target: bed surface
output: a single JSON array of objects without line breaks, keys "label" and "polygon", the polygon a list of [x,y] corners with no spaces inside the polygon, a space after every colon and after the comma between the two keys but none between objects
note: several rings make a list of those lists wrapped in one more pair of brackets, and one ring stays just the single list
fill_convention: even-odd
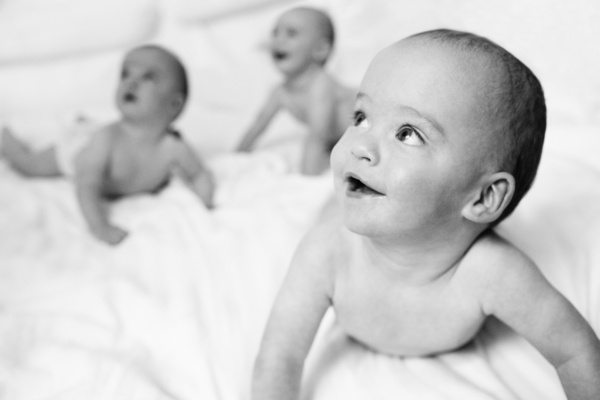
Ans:
[{"label": "bed surface", "polygon": [[[121,59],[129,48],[146,42],[165,45],[181,57],[190,75],[191,97],[177,126],[215,172],[219,186],[214,213],[204,209],[182,182],[175,180],[157,196],[137,196],[115,203],[113,218],[133,233],[122,246],[112,249],[97,243],[87,234],[68,180],[26,180],[0,162],[0,399],[21,400],[164,400],[187,399],[226,400],[248,399],[250,371],[270,305],[296,245],[332,191],[331,176],[303,177],[295,173],[304,128],[288,114],[278,116],[252,155],[231,153],[271,86],[279,80],[264,48],[275,18],[286,8],[304,3],[326,9],[333,17],[339,39],[328,68],[347,85],[357,86],[370,60],[382,47],[415,32],[440,27],[474,31],[505,46],[532,69],[543,83],[548,105],[548,127],[541,167],[532,191],[498,231],[529,253],[552,283],[573,302],[598,333],[600,329],[600,76],[600,4],[594,0],[458,1],[317,0],[313,1],[271,0],[0,0],[0,39],[0,58],[0,126],[7,125],[35,148],[43,148],[61,138],[82,115],[97,121],[115,118],[113,95]],[[530,345],[497,321],[490,321],[476,340],[458,351],[432,358],[402,359],[377,355],[347,340],[328,315],[307,364],[304,399],[388,399],[565,400],[553,369]]]}]

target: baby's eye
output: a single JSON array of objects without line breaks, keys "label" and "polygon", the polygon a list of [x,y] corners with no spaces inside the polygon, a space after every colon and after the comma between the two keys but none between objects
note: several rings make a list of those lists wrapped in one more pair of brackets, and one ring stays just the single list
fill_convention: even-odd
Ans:
[{"label": "baby's eye", "polygon": [[127,70],[126,69],[122,69],[120,77],[122,81],[123,80],[127,78],[128,76],[129,75]]},{"label": "baby's eye", "polygon": [[362,126],[364,126],[367,122],[366,117],[363,112],[357,111],[353,113],[353,125],[357,127]]},{"label": "baby's eye", "polygon": [[412,127],[408,125],[403,125],[405,126],[400,127],[396,133],[396,138],[400,141],[408,145],[415,146],[419,146],[425,143],[421,135]]},{"label": "baby's eye", "polygon": [[296,29],[288,28],[286,31],[286,36],[290,38],[295,38],[293,37],[297,36],[298,32]]},{"label": "baby's eye", "polygon": [[154,80],[155,76],[155,74],[150,72],[143,74],[143,79],[146,80]]}]

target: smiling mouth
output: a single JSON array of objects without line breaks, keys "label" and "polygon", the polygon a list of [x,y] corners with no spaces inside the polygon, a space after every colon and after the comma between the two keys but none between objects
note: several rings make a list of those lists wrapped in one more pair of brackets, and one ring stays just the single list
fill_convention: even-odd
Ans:
[{"label": "smiling mouth", "polygon": [[273,58],[277,61],[280,61],[285,59],[289,56],[288,55],[286,52],[280,51],[273,51],[272,54]]},{"label": "smiling mouth", "polygon": [[126,93],[123,97],[124,101],[127,102],[135,102],[136,100],[136,96],[134,94],[130,93]]},{"label": "smiling mouth", "polygon": [[350,196],[354,197],[359,196],[384,196],[384,194],[370,187],[356,177],[352,176],[348,176],[346,179],[347,185],[347,192]]}]

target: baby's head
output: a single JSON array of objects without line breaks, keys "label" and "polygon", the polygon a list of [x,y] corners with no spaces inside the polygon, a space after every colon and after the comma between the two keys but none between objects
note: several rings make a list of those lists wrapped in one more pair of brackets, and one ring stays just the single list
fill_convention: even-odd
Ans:
[{"label": "baby's head", "polygon": [[294,75],[303,71],[309,66],[315,64],[321,66],[325,64],[333,48],[335,37],[334,28],[330,17],[323,11],[309,7],[296,7],[282,14],[277,21],[273,30],[270,47],[273,59],[278,69],[286,75]]},{"label": "baby's head", "polygon": [[395,43],[378,54],[369,67],[361,84],[357,98],[354,121],[334,149],[331,157],[337,191],[342,200],[350,229],[368,234],[384,231],[410,235],[423,231],[421,239],[428,238],[436,232],[457,230],[466,221],[476,231],[495,225],[511,213],[532,184],[541,155],[546,123],[546,109],[541,85],[530,70],[507,51],[487,39],[468,33],[444,30],[421,33]]},{"label": "baby's head", "polygon": [[544,94],[540,82],[529,68],[509,52],[489,39],[465,32],[446,30],[434,30],[415,35],[412,38],[429,40],[449,46],[464,54],[482,57],[489,63],[489,69],[482,71],[483,75],[487,74],[488,83],[484,89],[488,91],[489,103],[486,113],[491,133],[489,153],[482,157],[489,157],[492,166],[498,171],[508,172],[514,177],[515,187],[512,199],[494,225],[510,215],[530,188],[534,180],[541,157],[546,127],[546,108]]},{"label": "baby's head", "polygon": [[165,48],[155,45],[143,45],[128,52],[123,61],[120,80],[117,91],[117,106],[125,117],[137,119],[157,119],[170,123],[180,115],[184,108],[188,95],[188,83],[186,71],[179,58]]}]

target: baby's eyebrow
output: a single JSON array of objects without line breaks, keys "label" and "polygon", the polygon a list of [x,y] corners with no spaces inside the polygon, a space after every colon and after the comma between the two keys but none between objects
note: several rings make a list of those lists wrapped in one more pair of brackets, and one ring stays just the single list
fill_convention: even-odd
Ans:
[{"label": "baby's eyebrow", "polygon": [[[400,111],[407,112],[411,114],[420,119],[424,120],[428,123],[437,131],[444,137],[446,136],[445,131],[440,123],[432,116],[425,113],[421,113],[416,109],[409,106],[401,105],[397,107]],[[358,92],[356,98],[357,102],[364,99],[365,100],[370,101],[370,96],[362,92]]]},{"label": "baby's eyebrow", "polygon": [[439,132],[440,132],[443,137],[446,137],[445,132],[441,124],[438,123],[436,119],[432,116],[424,113],[422,113],[415,109],[411,107],[407,106],[400,106],[400,108],[416,115],[417,117],[426,121],[431,125]]}]

